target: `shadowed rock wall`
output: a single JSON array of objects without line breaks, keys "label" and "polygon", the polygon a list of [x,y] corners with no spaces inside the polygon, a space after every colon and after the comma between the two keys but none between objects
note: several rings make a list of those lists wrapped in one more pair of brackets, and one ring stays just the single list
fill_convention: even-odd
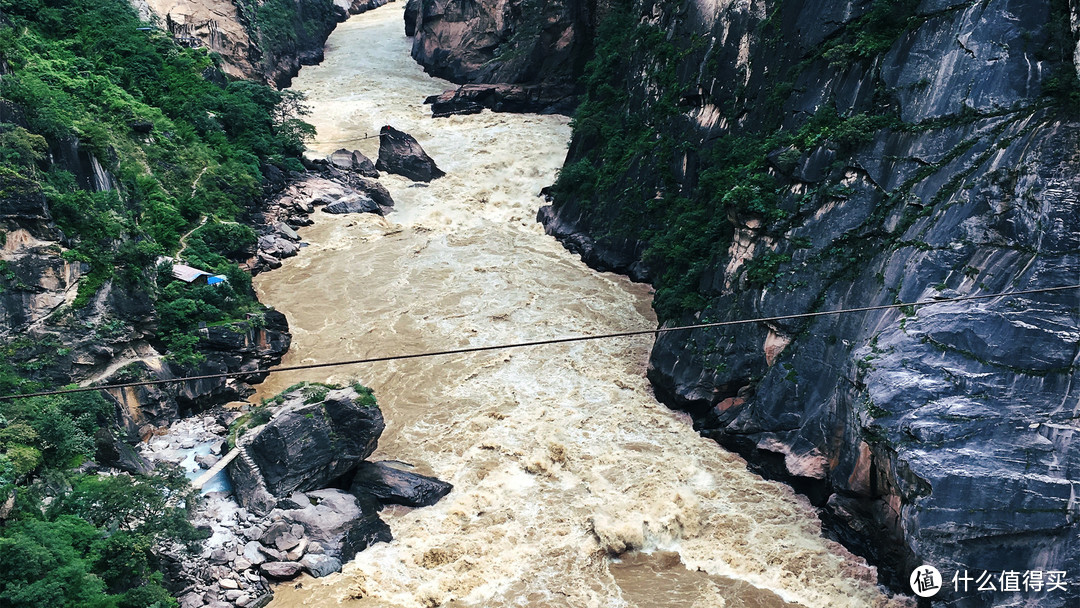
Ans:
[{"label": "shadowed rock wall", "polygon": [[[561,180],[539,217],[549,231],[597,268],[620,271],[658,285],[658,304],[667,324],[722,321],[1080,283],[1080,115],[1068,87],[1075,89],[1076,4],[1047,0],[933,1],[882,4],[868,1],[737,2],[630,2],[623,11],[636,35],[603,65],[627,75],[614,88],[590,87]],[[1080,426],[1079,293],[1071,291],[660,335],[650,358],[649,377],[662,400],[692,413],[701,432],[746,455],[752,466],[792,483],[824,508],[837,534],[890,570],[892,585],[905,588],[913,566],[932,563],[950,579],[955,571],[1072,570],[1080,560]],[[1076,603],[1080,586],[1052,593],[944,593],[935,598],[950,606],[985,606],[1012,601],[1062,607]],[[618,156],[604,144],[621,137]]]}]

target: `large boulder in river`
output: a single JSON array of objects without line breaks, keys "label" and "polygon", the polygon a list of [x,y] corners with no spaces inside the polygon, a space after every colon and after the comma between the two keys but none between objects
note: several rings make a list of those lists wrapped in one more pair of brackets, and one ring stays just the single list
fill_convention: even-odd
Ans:
[{"label": "large boulder in river", "polygon": [[379,156],[376,168],[380,170],[405,176],[416,181],[428,182],[445,174],[426,153],[417,141],[411,136],[390,126],[383,126],[380,132],[380,143]]},{"label": "large boulder in river", "polygon": [[303,568],[315,578],[321,578],[340,571],[342,564],[340,560],[331,556],[319,554],[310,554],[304,556],[300,561]]},{"label": "large boulder in river", "polygon": [[[242,442],[247,456],[233,461],[230,471],[241,502],[246,503],[249,496],[260,497],[260,502],[266,503],[264,492],[276,498],[288,497],[292,492],[326,488],[334,480],[346,474],[374,451],[379,437],[385,426],[381,412],[377,407],[362,405],[360,397],[353,388],[330,390],[323,396],[319,394],[321,387],[305,387],[285,395],[284,403],[268,423],[249,432],[253,437]],[[309,403],[313,396],[321,397],[320,401]],[[255,472],[245,470],[254,467]]]},{"label": "large boulder in river", "polygon": [[343,563],[351,560],[356,554],[372,544],[392,540],[390,529],[378,516],[379,502],[370,496],[357,497],[341,490],[331,488],[306,493],[299,508],[279,511],[285,520],[301,524],[304,529],[305,537],[323,547],[327,554],[338,557]]},{"label": "large boulder in river", "polygon": [[384,504],[396,504],[414,507],[431,506],[452,490],[453,486],[436,478],[417,474],[395,468],[383,462],[370,462],[364,461],[358,466],[349,491],[358,496],[368,495],[374,497]]}]

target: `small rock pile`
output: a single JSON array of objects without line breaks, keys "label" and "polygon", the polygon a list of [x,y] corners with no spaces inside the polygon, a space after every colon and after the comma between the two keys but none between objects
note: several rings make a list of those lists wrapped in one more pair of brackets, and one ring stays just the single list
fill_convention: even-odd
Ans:
[{"label": "small rock pile", "polygon": [[379,174],[371,160],[358,151],[341,150],[335,152],[325,160],[306,161],[309,169],[303,173],[292,173],[292,180],[279,193],[268,200],[265,207],[251,215],[258,238],[256,253],[242,265],[253,274],[280,267],[282,259],[297,255],[303,244],[295,228],[310,225],[314,222],[309,216],[320,206],[328,213],[371,213],[383,216],[393,208],[394,202],[388,190],[375,179]]}]

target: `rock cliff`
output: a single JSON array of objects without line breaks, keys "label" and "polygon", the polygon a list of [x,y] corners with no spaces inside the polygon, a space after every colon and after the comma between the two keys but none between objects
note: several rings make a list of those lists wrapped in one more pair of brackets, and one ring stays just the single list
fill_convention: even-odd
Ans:
[{"label": "rock cliff", "polygon": [[[406,12],[406,34],[413,37],[412,56],[431,74],[457,83],[475,85],[462,91],[474,103],[497,110],[555,112],[572,112],[578,79],[590,54],[596,18],[605,11],[604,2],[569,0],[538,2],[527,0],[410,0]],[[436,109],[436,114],[459,113],[461,108]]]},{"label": "rock cliff", "polygon": [[[567,163],[539,218],[549,231],[597,268],[624,272],[657,286],[656,306],[665,325],[721,321],[1077,284],[1080,277],[1080,125],[1076,73],[1076,6],[1053,0],[862,2],[638,1],[624,4],[601,28]],[[662,334],[654,346],[648,374],[661,400],[691,413],[700,431],[739,452],[764,473],[787,480],[821,506],[835,533],[879,563],[895,588],[905,588],[914,565],[935,564],[950,584],[934,601],[948,606],[1073,605],[1080,586],[1048,593],[951,591],[953,573],[1075,569],[1080,560],[1080,448],[1078,416],[1080,294],[1070,291]]]},{"label": "rock cliff", "polygon": [[302,65],[314,64],[322,60],[324,42],[338,22],[353,14],[358,14],[385,4],[391,0],[132,0],[145,19],[156,19],[177,41],[190,46],[204,47],[222,57],[222,71],[234,77],[267,82],[285,88]]}]

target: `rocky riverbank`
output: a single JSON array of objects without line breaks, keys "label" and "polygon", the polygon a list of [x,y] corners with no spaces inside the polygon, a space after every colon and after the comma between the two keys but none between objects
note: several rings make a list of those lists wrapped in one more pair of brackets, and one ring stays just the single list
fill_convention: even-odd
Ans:
[{"label": "rocky riverbank", "polygon": [[139,447],[148,462],[180,465],[193,480],[236,451],[226,469],[205,482],[207,491],[194,512],[193,523],[210,535],[195,556],[181,545],[160,546],[168,581],[182,608],[259,608],[273,599],[272,585],[306,573],[317,578],[338,572],[345,563],[373,543],[391,541],[390,530],[377,514],[385,505],[430,506],[452,490],[449,484],[404,470],[404,463],[366,462],[383,430],[382,416],[369,390],[359,386],[338,389],[316,384],[291,388],[264,406],[236,403],[232,408],[214,410],[168,425]]}]

